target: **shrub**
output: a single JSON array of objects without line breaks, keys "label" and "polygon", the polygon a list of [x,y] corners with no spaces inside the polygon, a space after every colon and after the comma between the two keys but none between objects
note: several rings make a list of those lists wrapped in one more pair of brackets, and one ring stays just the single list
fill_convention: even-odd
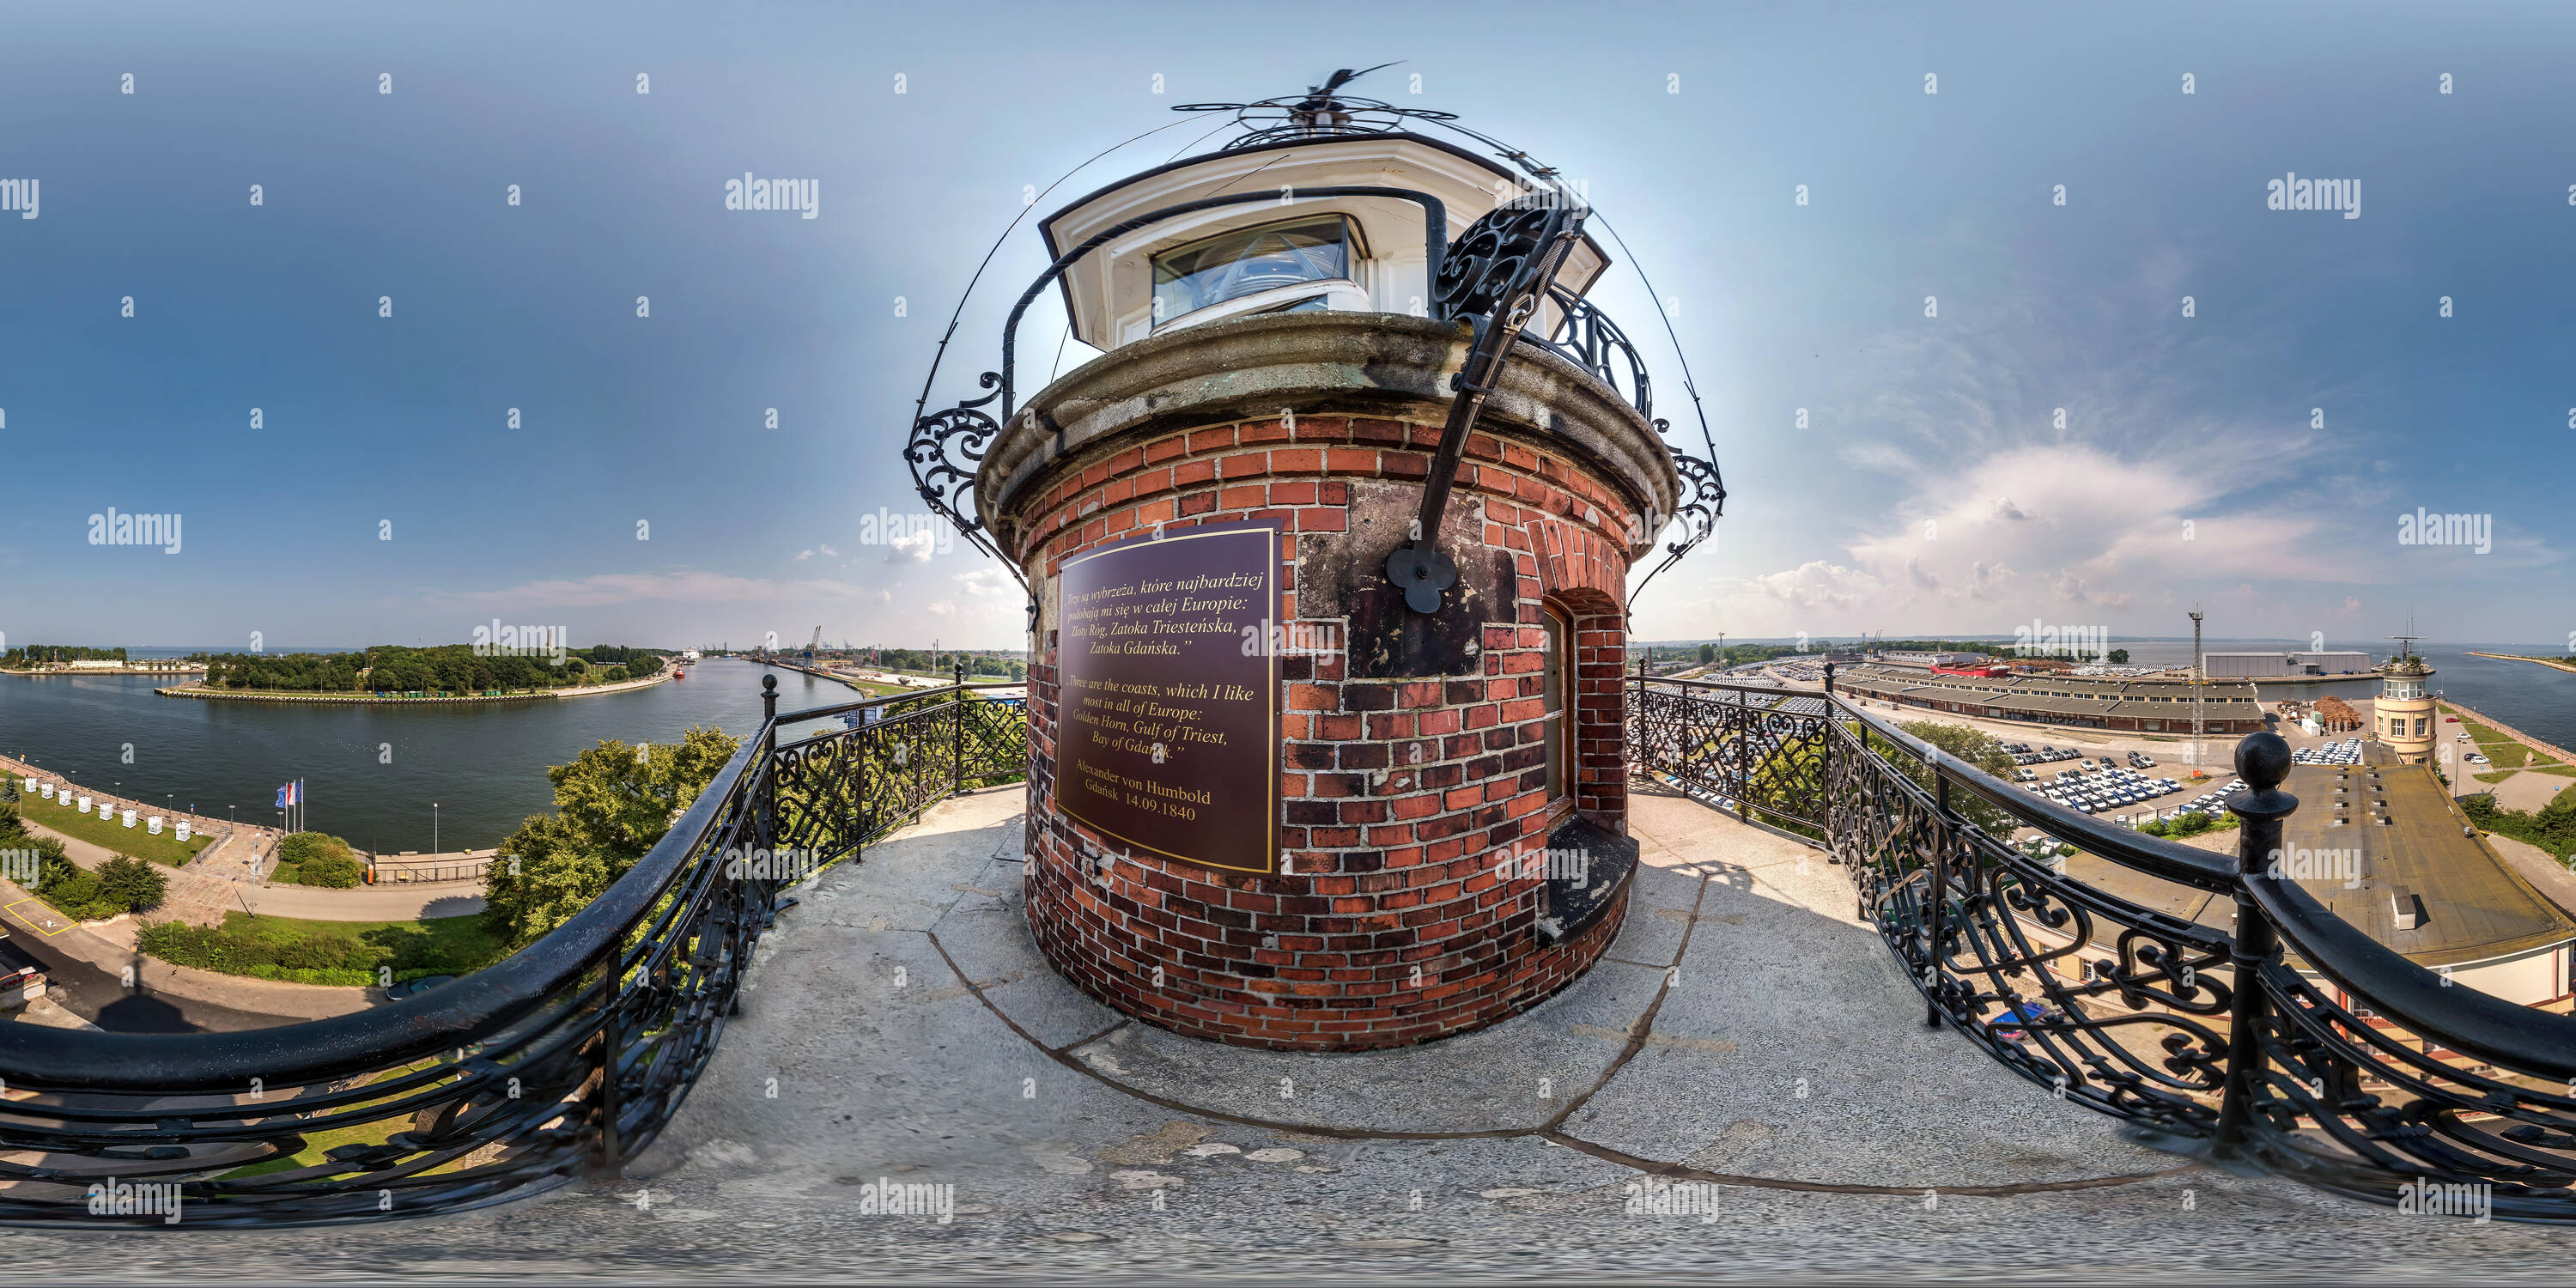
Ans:
[{"label": "shrub", "polygon": [[140,950],[174,964],[231,973],[256,973],[248,968],[267,967],[298,971],[360,970],[374,954],[361,941],[333,936],[274,941],[234,934],[218,927],[193,925],[175,921],[146,926],[137,938]]},{"label": "shrub", "polygon": [[2213,821],[2207,814],[2197,811],[2187,811],[2172,825],[2171,834],[2180,837],[2193,837],[2208,832],[2213,827]]},{"label": "shrub", "polygon": [[2170,825],[2162,819],[2150,818],[2139,825],[2138,830],[2149,835],[2164,837],[2170,835],[2172,829]]},{"label": "shrub", "polygon": [[316,832],[302,832],[287,836],[279,846],[280,862],[271,875],[271,881],[329,888],[349,888],[358,884],[365,870],[343,838]]},{"label": "shrub", "polygon": [[345,889],[359,885],[365,867],[344,847],[337,847],[298,866],[298,883],[308,886]]},{"label": "shrub", "polygon": [[37,893],[50,905],[75,920],[95,920],[109,918],[130,910],[130,905],[104,896],[98,874],[80,868],[69,860],[61,843],[51,838],[27,838],[13,843],[33,847],[38,853]]},{"label": "shrub", "polygon": [[386,982],[386,970],[394,981],[471,973],[499,957],[499,946],[459,919],[374,926],[357,935],[322,933],[270,925],[234,912],[221,927],[195,926],[175,921],[145,926],[137,939],[141,951],[174,964],[231,974],[302,983],[345,986],[375,986]]},{"label": "shrub", "polygon": [[141,859],[120,855],[101,864],[94,873],[100,901],[118,906],[120,911],[142,911],[161,905],[166,895],[167,879],[156,866]]},{"label": "shrub", "polygon": [[307,831],[288,835],[280,842],[279,855],[283,861],[301,864],[319,856],[334,845],[345,851],[349,846],[344,839],[327,834]]}]

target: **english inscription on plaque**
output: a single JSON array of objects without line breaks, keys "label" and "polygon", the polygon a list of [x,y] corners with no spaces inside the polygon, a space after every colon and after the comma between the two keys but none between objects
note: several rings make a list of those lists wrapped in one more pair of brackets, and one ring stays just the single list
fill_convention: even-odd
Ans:
[{"label": "english inscription on plaque", "polygon": [[1056,805],[1066,814],[1139,851],[1211,868],[1268,874],[1278,870],[1279,680],[1270,622],[1278,604],[1279,534],[1269,525],[1221,525],[1132,540],[1089,552],[1064,564],[1058,581],[1059,605]]}]

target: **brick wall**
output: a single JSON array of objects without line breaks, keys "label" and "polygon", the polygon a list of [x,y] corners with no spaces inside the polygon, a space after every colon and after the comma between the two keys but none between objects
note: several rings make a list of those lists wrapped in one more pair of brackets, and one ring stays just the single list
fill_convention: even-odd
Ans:
[{"label": "brick wall", "polygon": [[[1052,582],[1064,559],[1161,523],[1167,532],[1206,523],[1267,519],[1282,529],[1280,623],[1335,639],[1348,623],[1299,617],[1297,573],[1341,554],[1382,563],[1385,551],[1352,530],[1358,501],[1400,489],[1408,516],[1439,434],[1439,425],[1336,415],[1241,421],[1168,433],[1069,464],[1018,508],[1019,557],[1050,610],[1030,673],[1033,756],[1026,879],[1031,926],[1047,957],[1080,987],[1123,1011],[1188,1034],[1251,1045],[1312,1049],[1400,1046],[1478,1027],[1518,1012],[1581,976],[1615,934],[1624,905],[1574,940],[1542,947],[1534,930],[1546,833],[1573,808],[1614,831],[1625,831],[1622,731],[1623,596],[1634,502],[1567,454],[1491,434],[1473,436],[1455,482],[1448,529],[1509,553],[1509,580],[1483,627],[1470,674],[1435,678],[1356,679],[1342,654],[1283,657],[1281,875],[1233,874],[1126,852],[1051,808],[1057,692]],[[1541,733],[1545,600],[1572,619],[1571,802],[1550,803]]]}]

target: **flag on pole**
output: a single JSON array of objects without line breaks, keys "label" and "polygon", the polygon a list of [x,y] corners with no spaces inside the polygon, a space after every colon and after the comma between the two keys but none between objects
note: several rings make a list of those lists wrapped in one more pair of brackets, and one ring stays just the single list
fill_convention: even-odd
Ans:
[{"label": "flag on pole", "polygon": [[291,783],[277,789],[275,806],[282,809],[294,803],[297,784]]}]

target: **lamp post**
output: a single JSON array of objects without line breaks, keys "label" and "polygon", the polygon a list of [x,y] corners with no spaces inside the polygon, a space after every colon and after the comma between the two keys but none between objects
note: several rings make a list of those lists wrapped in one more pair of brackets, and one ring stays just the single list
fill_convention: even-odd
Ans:
[{"label": "lamp post", "polygon": [[433,853],[432,857],[434,862],[438,856],[439,851],[438,832],[438,804],[433,802]]}]

